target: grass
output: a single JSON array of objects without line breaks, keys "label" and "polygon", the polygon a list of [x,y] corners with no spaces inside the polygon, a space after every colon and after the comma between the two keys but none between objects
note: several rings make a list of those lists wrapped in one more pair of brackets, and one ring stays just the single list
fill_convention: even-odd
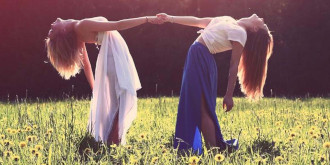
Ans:
[{"label": "grass", "polygon": [[202,156],[194,155],[190,153],[180,154],[172,146],[177,111],[178,97],[160,97],[158,98],[143,98],[138,100],[138,115],[127,135],[127,146],[103,146],[93,141],[86,131],[90,104],[89,100],[79,100],[72,98],[62,101],[27,102],[23,100],[10,103],[0,102],[0,164],[194,164],[319,164],[329,164],[330,154],[330,135],[329,131],[330,105],[330,99],[324,98],[291,99],[279,98],[266,98],[254,103],[242,98],[234,98],[235,108],[227,114],[220,108],[221,98],[217,100],[217,112],[223,134],[226,139],[236,138],[241,130],[240,143],[240,149],[230,154],[219,152],[215,149],[205,150]]}]

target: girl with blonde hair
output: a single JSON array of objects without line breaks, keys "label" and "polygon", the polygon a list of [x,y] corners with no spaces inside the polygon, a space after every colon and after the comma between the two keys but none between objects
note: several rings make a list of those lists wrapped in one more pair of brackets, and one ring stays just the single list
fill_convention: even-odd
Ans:
[{"label": "girl with blonde hair", "polygon": [[164,13],[156,15],[163,20],[163,21],[202,28],[204,28],[197,33],[201,33],[189,49],[184,69],[177,118],[174,145],[175,148],[184,149],[192,149],[196,152],[202,153],[202,147],[201,132],[203,135],[207,147],[220,147],[221,150],[229,149],[238,149],[238,140],[234,139],[228,141],[224,141],[215,111],[216,106],[217,88],[217,67],[213,55],[228,50],[232,50],[229,72],[227,90],[223,100],[223,107],[227,112],[231,110],[234,105],[233,100],[233,93],[237,77],[238,75],[241,90],[248,98],[256,100],[263,96],[263,89],[267,73],[267,62],[271,55],[273,46],[273,39],[271,34],[263,19],[254,14],[249,17],[236,20],[228,16],[200,18],[189,16],[171,16]]},{"label": "girl with blonde hair", "polygon": [[[137,97],[136,92],[141,86],[135,66],[126,44],[124,40],[116,30],[122,30],[131,28],[149,22],[158,24],[160,20],[153,16],[149,16],[115,21],[109,21],[103,17],[88,18],[80,20],[75,20],[71,19],[65,20],[58,18],[55,22],[51,24],[51,29],[46,39],[47,55],[51,63],[54,67],[65,80],[76,75],[82,68],[93,92],[93,96],[91,102],[91,107],[88,125],[88,129],[97,141],[101,141],[108,144],[125,144],[125,135],[133,120],[135,119],[137,111]],[[95,73],[95,82],[85,43],[91,43],[101,45],[100,51],[97,58]]]}]

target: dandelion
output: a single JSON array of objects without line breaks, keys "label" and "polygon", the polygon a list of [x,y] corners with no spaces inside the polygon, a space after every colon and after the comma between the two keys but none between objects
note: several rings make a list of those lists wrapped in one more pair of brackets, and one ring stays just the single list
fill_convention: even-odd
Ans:
[{"label": "dandelion", "polygon": [[153,157],[151,161],[151,164],[155,164],[158,160],[160,158],[156,157]]},{"label": "dandelion", "polygon": [[30,150],[31,152],[31,154],[36,154],[37,150],[36,152],[36,148],[35,150],[34,148]]},{"label": "dandelion", "polygon": [[296,136],[298,134],[294,132],[291,132],[290,134],[290,138],[291,136],[292,138]]},{"label": "dandelion", "polygon": [[25,131],[29,132],[33,130],[32,129],[30,126],[26,126]]},{"label": "dandelion", "polygon": [[144,140],[146,137],[142,132],[139,136],[140,138],[140,139]]},{"label": "dandelion", "polygon": [[319,155],[318,159],[320,162],[324,162],[326,158],[325,155]]},{"label": "dandelion", "polygon": [[40,157],[42,157],[42,153],[38,152],[35,152],[35,156],[39,158]]},{"label": "dandelion", "polygon": [[221,154],[216,154],[214,158],[215,161],[218,162],[222,162],[225,158],[225,156]]},{"label": "dandelion", "polygon": [[323,145],[324,148],[326,149],[330,149],[330,142],[325,142]]},{"label": "dandelion", "polygon": [[12,151],[5,151],[4,154],[5,157],[11,157],[12,153]]},{"label": "dandelion", "polygon": [[53,133],[53,129],[51,128],[47,130],[48,135],[49,134]]},{"label": "dandelion", "polygon": [[18,162],[20,159],[20,157],[16,155],[15,154],[12,158],[13,161]]},{"label": "dandelion", "polygon": [[39,151],[43,149],[43,146],[41,145],[36,145],[35,148],[36,149]]},{"label": "dandelion", "polygon": [[27,143],[24,141],[23,141],[19,143],[20,148],[22,148],[26,147]]},{"label": "dandelion", "polygon": [[280,162],[284,160],[285,159],[281,156],[277,156],[275,159],[276,162]]},{"label": "dandelion", "polygon": [[162,151],[163,154],[167,152],[166,148],[165,147]]},{"label": "dandelion", "polygon": [[10,141],[8,140],[4,140],[4,144],[5,146],[9,146],[10,145]]},{"label": "dandelion", "polygon": [[199,162],[199,158],[197,156],[193,156],[189,158],[189,162],[191,165],[195,165]]},{"label": "dandelion", "polygon": [[131,150],[132,148],[132,146],[131,145],[127,145],[124,147],[128,150]]}]

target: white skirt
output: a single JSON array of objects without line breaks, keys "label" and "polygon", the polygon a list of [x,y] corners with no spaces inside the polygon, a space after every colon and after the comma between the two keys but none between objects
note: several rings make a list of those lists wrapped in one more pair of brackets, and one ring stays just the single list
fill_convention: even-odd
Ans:
[{"label": "white skirt", "polygon": [[119,113],[118,120],[118,137],[123,145],[126,143],[126,133],[135,118],[137,114],[137,96],[136,91],[141,88],[141,86],[134,63],[127,46],[124,40],[117,31],[110,31],[106,32],[98,32],[98,43],[101,47],[97,60],[95,72],[95,79],[93,91],[93,96],[91,102],[91,107],[88,125],[88,130],[94,137],[98,141],[106,142],[113,126],[113,122],[117,113]]}]

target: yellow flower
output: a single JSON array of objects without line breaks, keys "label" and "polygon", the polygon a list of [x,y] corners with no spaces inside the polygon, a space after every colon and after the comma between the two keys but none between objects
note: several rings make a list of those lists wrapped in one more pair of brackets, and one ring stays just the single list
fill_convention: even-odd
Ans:
[{"label": "yellow flower", "polygon": [[281,156],[277,156],[275,159],[276,162],[280,162],[284,160],[285,159]]},{"label": "yellow flower", "polygon": [[277,126],[279,126],[283,124],[281,123],[283,122],[279,121],[274,124]]},{"label": "yellow flower", "polygon": [[17,133],[21,133],[21,129],[17,129]]},{"label": "yellow flower", "polygon": [[12,129],[10,133],[11,134],[16,134],[17,132],[17,130],[13,129]]},{"label": "yellow flower", "polygon": [[31,154],[36,154],[37,150],[36,152],[36,149],[32,148],[31,150],[30,148]]},{"label": "yellow flower", "polygon": [[315,134],[311,136],[313,137],[311,138],[317,139],[319,137],[317,136],[319,135]]},{"label": "yellow flower", "polygon": [[167,152],[167,149],[165,147],[162,151],[163,154]]},{"label": "yellow flower", "polygon": [[125,148],[129,150],[133,149],[132,148],[132,146],[130,145],[126,145]]},{"label": "yellow flower", "polygon": [[297,125],[297,129],[302,129],[302,125]]},{"label": "yellow flower", "polygon": [[322,118],[322,122],[326,123],[327,121],[328,120],[324,118],[323,120]]},{"label": "yellow flower", "polygon": [[146,134],[145,136],[142,132],[139,136],[142,140],[146,139]]},{"label": "yellow flower", "polygon": [[326,156],[324,155],[319,155],[318,159],[320,162],[324,162],[326,160]]},{"label": "yellow flower", "polygon": [[19,146],[22,148],[26,147],[27,143],[24,141],[23,141],[19,143]]},{"label": "yellow flower", "polygon": [[33,130],[32,129],[30,126],[26,126],[25,131],[29,132]]},{"label": "yellow flower", "polygon": [[33,137],[31,136],[27,136],[26,139],[28,142],[32,142],[33,141]]},{"label": "yellow flower", "polygon": [[53,129],[51,128],[47,130],[47,133],[50,134],[53,132]]},{"label": "yellow flower", "polygon": [[315,131],[316,129],[317,131],[317,127],[316,126],[312,126],[310,129]]},{"label": "yellow flower", "polygon": [[20,157],[16,155],[15,154],[12,158],[12,160],[17,162],[18,161],[20,160]]},{"label": "yellow flower", "polygon": [[12,151],[5,151],[4,154],[5,157],[11,157],[12,153]]},{"label": "yellow flower", "polygon": [[199,158],[197,156],[193,156],[189,158],[189,163],[193,165],[195,165],[199,162]]},{"label": "yellow flower", "polygon": [[309,130],[308,134],[309,132],[309,135],[313,135],[314,133],[314,131],[313,130]]},{"label": "yellow flower", "polygon": [[37,125],[33,125],[33,129],[37,129],[39,127]]},{"label": "yellow flower", "polygon": [[158,160],[160,158],[156,157],[153,157],[151,161],[151,164],[155,164]]},{"label": "yellow flower", "polygon": [[225,156],[221,154],[216,154],[214,158],[215,161],[218,162],[222,162],[225,158]]},{"label": "yellow flower", "polygon": [[330,142],[325,142],[323,145],[324,148],[329,149],[330,149]]},{"label": "yellow flower", "polygon": [[111,148],[116,148],[118,146],[115,144],[110,145]]},{"label": "yellow flower", "polygon": [[43,146],[41,145],[36,145],[35,148],[36,149],[39,151],[43,149]]},{"label": "yellow flower", "polygon": [[37,153],[36,151],[35,156],[39,158],[40,157],[42,157],[42,153],[38,152]]},{"label": "yellow flower", "polygon": [[11,128],[7,128],[6,131],[7,133],[11,133]]},{"label": "yellow flower", "polygon": [[290,133],[290,137],[295,137],[297,134],[298,133],[292,132]]},{"label": "yellow flower", "polygon": [[9,146],[10,145],[10,141],[8,140],[4,140],[4,144],[5,146]]},{"label": "yellow flower", "polygon": [[0,135],[0,139],[4,140],[5,139],[5,135],[1,134],[3,135]]}]

